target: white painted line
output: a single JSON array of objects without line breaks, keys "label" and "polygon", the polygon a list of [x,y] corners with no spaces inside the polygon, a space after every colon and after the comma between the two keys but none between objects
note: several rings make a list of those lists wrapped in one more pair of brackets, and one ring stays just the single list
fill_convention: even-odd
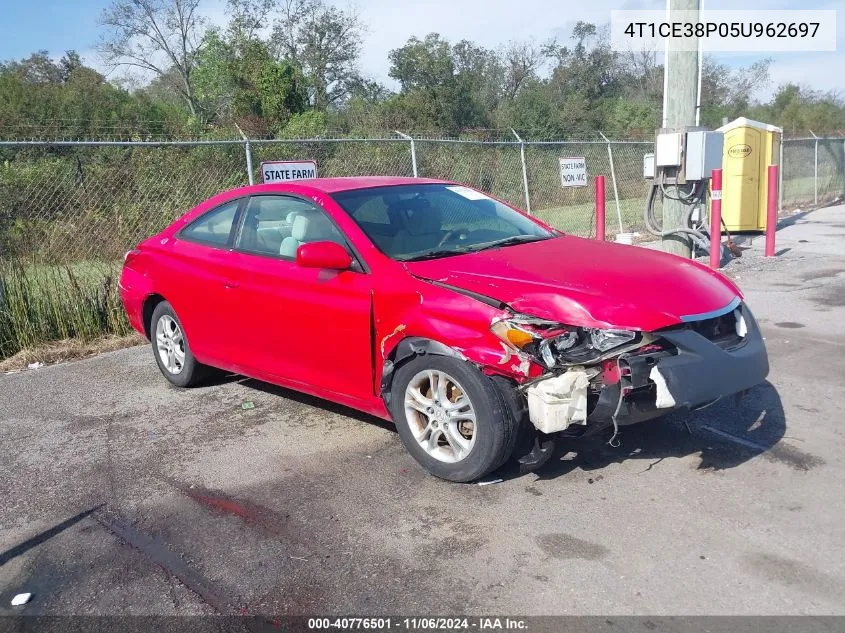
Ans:
[{"label": "white painted line", "polygon": [[482,486],[490,485],[495,484],[502,483],[504,479],[494,479],[496,480],[482,481],[477,482],[477,485]]}]

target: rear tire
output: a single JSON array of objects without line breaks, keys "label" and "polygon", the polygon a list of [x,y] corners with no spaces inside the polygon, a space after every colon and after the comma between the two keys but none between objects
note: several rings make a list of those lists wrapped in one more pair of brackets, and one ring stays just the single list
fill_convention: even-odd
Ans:
[{"label": "rear tire", "polygon": [[156,307],[153,312],[150,325],[150,336],[155,360],[162,374],[173,384],[179,387],[191,387],[201,383],[208,376],[209,368],[197,362],[191,351],[190,346],[181,323],[172,306],[166,301],[162,301]]},{"label": "rear tire", "polygon": [[430,473],[440,478],[456,482],[470,482],[486,475],[506,462],[513,452],[519,424],[500,389],[494,381],[467,362],[447,356],[427,355],[416,357],[400,366],[393,377],[389,407],[399,434],[409,453]]}]

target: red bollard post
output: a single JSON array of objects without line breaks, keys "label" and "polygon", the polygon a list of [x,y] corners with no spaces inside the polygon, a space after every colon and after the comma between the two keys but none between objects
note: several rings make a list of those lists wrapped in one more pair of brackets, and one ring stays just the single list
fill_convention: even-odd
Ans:
[{"label": "red bollard post", "polygon": [[722,210],[722,169],[713,169],[711,179],[711,198],[710,221],[710,268],[717,269],[720,267],[721,257],[721,232]]},{"label": "red bollard post", "polygon": [[765,240],[764,257],[772,257],[775,255],[775,237],[777,225],[778,208],[778,187],[779,165],[770,165],[768,168],[768,189],[767,212],[767,219],[765,233]]},{"label": "red bollard post", "polygon": [[595,219],[596,223],[596,239],[600,241],[605,241],[606,237],[606,211],[605,188],[605,176],[601,175],[596,176]]}]

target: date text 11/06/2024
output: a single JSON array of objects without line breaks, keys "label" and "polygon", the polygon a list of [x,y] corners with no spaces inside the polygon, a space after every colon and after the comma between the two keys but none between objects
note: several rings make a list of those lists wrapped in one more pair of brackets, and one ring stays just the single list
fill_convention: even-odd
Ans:
[{"label": "date text 11/06/2024", "polygon": [[342,618],[308,618],[308,630],[360,630],[383,631],[393,630],[424,631],[436,630],[463,631],[481,630],[488,631],[527,630],[527,624],[525,620],[517,618],[501,617],[456,618],[438,617],[383,618],[346,617]]}]

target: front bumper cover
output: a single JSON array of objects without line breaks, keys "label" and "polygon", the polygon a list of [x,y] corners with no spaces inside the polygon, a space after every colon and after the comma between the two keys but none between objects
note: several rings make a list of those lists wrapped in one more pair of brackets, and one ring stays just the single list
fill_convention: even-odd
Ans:
[{"label": "front bumper cover", "polygon": [[676,348],[677,354],[662,352],[622,355],[619,359],[620,368],[626,368],[618,383],[605,386],[600,393],[598,402],[588,417],[588,426],[602,427],[612,424],[615,415],[617,425],[633,424],[674,412],[695,409],[724,397],[743,392],[765,380],[769,370],[767,353],[759,327],[750,310],[743,304],[738,307],[748,331],[736,346],[725,348],[706,338],[690,327],[661,331],[660,336]]}]

